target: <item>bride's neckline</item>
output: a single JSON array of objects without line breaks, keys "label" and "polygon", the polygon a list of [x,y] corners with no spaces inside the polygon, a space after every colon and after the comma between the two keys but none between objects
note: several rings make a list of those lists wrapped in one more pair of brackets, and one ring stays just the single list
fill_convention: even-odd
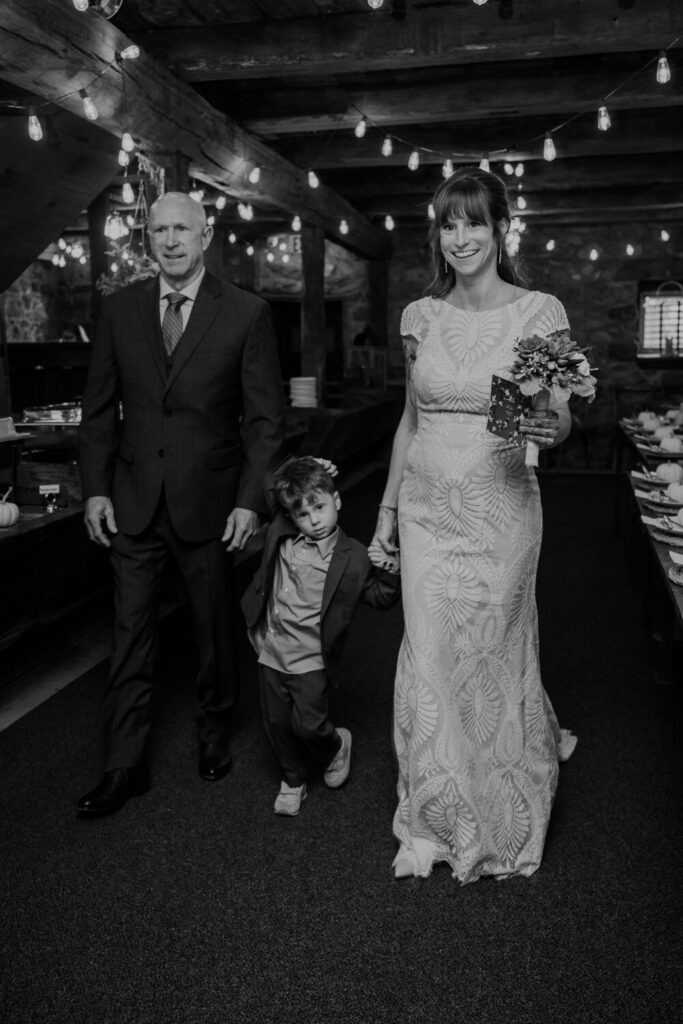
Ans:
[{"label": "bride's neckline", "polygon": [[484,309],[478,310],[469,309],[455,304],[444,298],[437,300],[442,302],[451,308],[467,314],[474,315],[482,314],[492,312],[510,307],[515,305],[534,293],[533,290],[524,290],[522,294],[516,299],[502,303],[497,306],[488,307]]}]

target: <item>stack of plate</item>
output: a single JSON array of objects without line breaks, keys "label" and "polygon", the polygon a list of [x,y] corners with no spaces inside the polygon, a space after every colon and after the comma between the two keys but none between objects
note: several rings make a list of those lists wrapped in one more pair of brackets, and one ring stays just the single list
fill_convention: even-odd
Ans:
[{"label": "stack of plate", "polygon": [[317,404],[316,391],[316,377],[294,377],[290,379],[290,401],[292,407],[315,407]]}]

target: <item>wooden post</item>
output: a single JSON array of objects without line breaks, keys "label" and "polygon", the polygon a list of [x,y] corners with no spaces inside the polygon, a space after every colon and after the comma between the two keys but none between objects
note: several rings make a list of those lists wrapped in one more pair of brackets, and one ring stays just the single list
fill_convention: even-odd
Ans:
[{"label": "wooden post", "polygon": [[108,190],[104,190],[91,202],[87,208],[88,231],[90,254],[91,283],[92,287],[90,309],[92,322],[97,323],[101,301],[101,296],[95,285],[98,278],[108,270],[108,262],[106,254],[107,242],[104,232],[105,223],[108,212]]},{"label": "wooden post", "polygon": [[368,302],[369,312],[368,321],[381,340],[381,344],[389,345],[388,332],[388,261],[371,259],[368,263]]},{"label": "wooden post", "polygon": [[325,239],[323,229],[318,225],[304,222],[301,232],[302,256],[301,339],[301,375],[316,377],[318,401],[321,406],[325,379],[325,316],[324,293]]}]

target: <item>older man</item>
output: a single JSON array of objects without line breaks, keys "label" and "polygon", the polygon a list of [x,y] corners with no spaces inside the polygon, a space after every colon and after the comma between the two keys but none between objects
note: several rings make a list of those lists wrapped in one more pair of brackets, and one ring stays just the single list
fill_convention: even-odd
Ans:
[{"label": "older man", "polygon": [[238,690],[231,609],[232,553],[244,547],[258,527],[258,513],[264,511],[263,480],[278,458],[282,435],[282,392],[278,358],[268,307],[262,300],[212,276],[204,267],[204,254],[213,236],[200,203],[184,193],[167,193],[150,206],[149,234],[160,277],[131,285],[104,300],[83,401],[80,452],[87,529],[91,540],[110,549],[113,570],[115,613],[111,666],[103,701],[105,748],[104,773],[98,785],[78,802],[81,817],[109,815],[150,787],[144,752],[149,729],[156,627],[162,571],[171,557],[184,580],[192,612],[199,660],[196,690],[198,703],[199,773],[206,780],[220,780],[232,767],[227,733]]}]

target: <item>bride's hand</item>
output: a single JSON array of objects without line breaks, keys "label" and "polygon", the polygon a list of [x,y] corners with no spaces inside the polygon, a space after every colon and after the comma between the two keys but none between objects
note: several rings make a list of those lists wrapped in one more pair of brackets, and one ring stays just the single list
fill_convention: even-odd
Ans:
[{"label": "bride's hand", "polygon": [[397,526],[397,510],[384,506],[380,506],[376,528],[370,546],[381,549],[386,554],[394,555],[398,549],[396,544]]},{"label": "bride's hand", "polygon": [[560,426],[558,414],[551,410],[538,410],[530,409],[521,417],[519,428],[527,441],[533,441],[540,447],[549,447],[554,444]]}]

